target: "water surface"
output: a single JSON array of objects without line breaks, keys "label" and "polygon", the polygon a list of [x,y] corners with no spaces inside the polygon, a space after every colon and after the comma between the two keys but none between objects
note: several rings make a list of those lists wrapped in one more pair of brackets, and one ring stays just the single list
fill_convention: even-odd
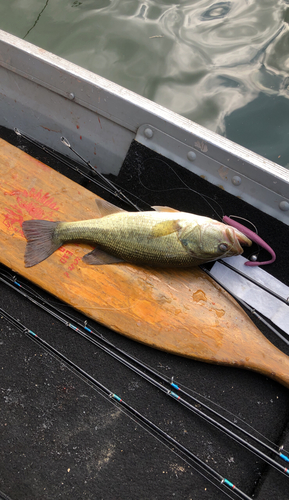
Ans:
[{"label": "water surface", "polygon": [[0,0],[0,28],[14,34],[115,82],[247,147],[280,164],[289,167],[289,29],[289,0],[236,0],[221,2],[209,0],[183,0],[176,2],[169,0],[9,0]]}]

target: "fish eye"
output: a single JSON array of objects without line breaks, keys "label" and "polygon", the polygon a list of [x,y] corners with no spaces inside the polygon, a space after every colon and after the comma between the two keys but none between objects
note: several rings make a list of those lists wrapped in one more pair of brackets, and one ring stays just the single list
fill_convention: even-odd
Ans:
[{"label": "fish eye", "polygon": [[218,247],[219,251],[224,252],[226,252],[228,249],[228,245],[224,243],[222,243],[218,245]]}]

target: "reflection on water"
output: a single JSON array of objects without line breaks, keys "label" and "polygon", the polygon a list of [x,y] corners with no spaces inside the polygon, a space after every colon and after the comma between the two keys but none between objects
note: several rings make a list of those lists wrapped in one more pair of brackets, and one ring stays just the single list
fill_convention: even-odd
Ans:
[{"label": "reflection on water", "polygon": [[289,62],[289,9],[287,0],[241,0],[218,2],[211,0],[181,0],[177,3],[170,0],[63,0],[59,2],[47,0],[0,0],[0,27],[124,86],[254,150],[281,164],[289,166],[288,132]]},{"label": "reflection on water", "polygon": [[208,20],[214,20],[216,19],[225,17],[229,12],[231,8],[231,2],[218,2],[220,3],[216,3],[211,6],[202,14],[201,19],[205,21]]}]

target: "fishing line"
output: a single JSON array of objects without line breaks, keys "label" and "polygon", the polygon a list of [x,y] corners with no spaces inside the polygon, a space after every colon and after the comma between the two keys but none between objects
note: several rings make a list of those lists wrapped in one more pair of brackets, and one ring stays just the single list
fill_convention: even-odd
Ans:
[{"label": "fishing line", "polygon": [[[141,179],[141,174],[140,169],[137,170],[139,183],[148,191],[159,193],[164,192],[174,191],[181,190],[186,190],[190,191],[199,196],[206,202],[221,221],[224,215],[225,215],[222,207],[216,200],[193,189],[185,183],[185,182],[177,173],[172,166],[168,164],[165,160],[154,157],[151,157],[146,159],[142,162],[141,166],[147,162],[155,160],[160,163],[162,163],[171,170],[183,185],[184,187],[178,187],[162,189],[154,189],[150,188],[143,183]],[[217,205],[220,210],[222,214],[221,217],[219,214],[211,204],[208,200],[212,201]]]},{"label": "fishing line", "polygon": [[[195,193],[201,197],[210,207],[221,220],[224,215],[223,209],[219,203],[215,200],[208,196],[202,194],[194,190],[186,184],[170,165],[162,159],[156,159],[160,162],[164,163],[175,175],[181,182],[184,186],[184,188],[175,188],[163,190],[154,190],[146,187],[142,182],[140,178],[140,172],[141,171],[137,170],[138,174],[138,178],[140,183],[146,190],[154,192],[158,192],[173,191],[181,189],[185,189]],[[72,148],[69,142],[65,137],[61,137],[61,142],[66,146],[79,158],[83,161],[85,165],[102,179],[102,181],[107,183],[112,189],[116,189],[116,193],[111,192],[120,198],[124,197],[123,200],[134,207],[136,210],[141,211],[137,205],[136,205],[122,193],[118,186],[116,182],[112,182],[101,174],[95,167],[93,167],[91,163],[83,158],[76,150]],[[218,213],[214,208],[209,202],[208,200],[210,200],[217,204],[223,215],[221,217]],[[141,166],[145,164],[145,162],[154,160],[155,158],[152,157],[143,161]],[[138,200],[147,204],[147,203],[142,200],[134,195]],[[131,195],[133,193],[127,192]]]},{"label": "fishing line", "polygon": [[[249,443],[212,418],[202,411],[193,406],[178,395],[184,394],[192,399],[203,407],[219,417],[224,421],[242,432],[256,442],[282,458],[286,461],[286,457],[284,453],[280,454],[268,445],[224,417],[203,403],[187,394],[171,380],[170,385],[179,392],[177,394],[173,391],[167,389],[161,384],[152,378],[151,375],[157,376],[163,382],[169,383],[151,368],[146,368],[150,375],[132,365],[130,361],[132,360],[143,369],[144,367],[140,361],[135,358],[131,357],[125,352],[115,346],[101,336],[101,341],[114,349],[116,353],[101,344],[97,340],[93,339],[79,328],[69,322],[54,311],[52,311],[46,306],[29,297],[18,289],[16,290],[44,310],[73,330],[90,342],[108,354],[128,368],[174,399],[206,421],[223,432],[261,458],[282,472],[287,472],[282,466]],[[84,329],[99,340],[100,335],[85,325]],[[62,313],[66,318],[71,319],[68,314]],[[128,361],[120,356],[124,356],[130,360]],[[0,278],[3,283],[6,281]],[[10,283],[5,283],[9,286],[11,286]],[[74,322],[79,325],[79,322]],[[54,306],[49,305],[54,308]]]},{"label": "fishing line", "polygon": [[[240,498],[247,500],[252,499],[227,479],[220,474],[188,449],[135,409],[121,398],[112,392],[105,386],[68,358],[23,324],[1,308],[0,309],[0,314],[17,329],[35,342],[40,345],[68,368],[72,370],[74,373],[79,374],[96,389],[113,402],[122,412],[124,407],[126,411],[135,418],[133,420],[139,424],[139,420],[143,424],[141,427],[146,430],[151,430],[150,434],[154,436],[157,434],[160,442],[164,441],[177,449],[186,456],[185,462],[195,470],[200,473],[200,471],[189,462],[191,460],[207,473],[215,479],[219,484],[214,483],[212,480],[203,474],[200,474],[204,477],[221,491],[231,498],[220,486],[224,486],[231,490]],[[167,445],[167,447],[183,460],[183,457],[177,453]]]},{"label": "fishing line", "polygon": [[[253,253],[251,255],[248,262],[245,263],[246,266],[254,266],[264,264],[269,264],[274,262],[276,258],[276,255],[273,249],[263,240],[258,236],[258,232],[256,227],[253,223],[242,217],[235,216],[235,218],[244,220],[250,223],[255,229],[255,233],[247,227],[242,225],[230,217],[224,216],[224,212],[222,206],[214,199],[208,196],[204,195],[199,192],[194,190],[186,184],[183,180],[176,172],[166,161],[155,159],[160,163],[164,163],[174,174],[185,187],[186,185],[186,189],[190,190],[201,197],[211,208],[215,213],[220,220],[220,221],[236,228],[252,240],[257,246],[257,250]],[[266,250],[271,256],[271,260],[267,261],[259,262],[257,261],[261,248]],[[164,192],[164,190],[154,189],[150,188],[143,183],[141,179],[140,168],[137,170],[139,182],[144,188],[153,192]],[[208,200],[215,203],[218,206],[222,213],[221,217],[213,206]],[[177,188],[166,189],[172,191],[183,188]],[[152,158],[144,160],[143,164],[147,161],[154,160]]]},{"label": "fishing line", "polygon": [[[238,219],[246,222],[251,225],[254,229],[255,232],[258,236],[258,230],[254,223],[247,219],[243,217],[235,215],[230,215],[228,216],[230,219],[235,218],[232,220],[237,219]],[[254,242],[257,247],[257,250],[251,253],[251,254],[248,258],[250,261],[252,257],[257,260],[258,257],[261,250],[261,248],[259,244],[255,242]]]},{"label": "fishing line", "polygon": [[[129,191],[116,183],[109,180],[103,175],[88,161],[83,158],[76,150],[72,148],[67,138],[61,137],[61,142],[66,146],[78,157],[83,161],[84,165],[90,169],[95,174],[99,176],[103,183],[99,183],[94,177],[86,173],[78,167],[74,166],[60,156],[53,150],[49,149],[37,141],[21,131],[19,128],[14,128],[14,132],[18,135],[64,164],[66,166],[72,169],[89,180],[119,199],[129,204],[138,211],[141,209],[129,199],[122,191],[125,191],[128,195],[133,197],[146,205],[151,209],[153,207],[139,197]],[[165,164],[174,174],[180,181],[184,187],[177,188],[155,189],[151,189],[144,184],[141,179],[139,169],[138,172],[138,178],[140,183],[147,191],[156,192],[165,192],[181,190],[185,189],[194,193],[201,197],[210,207],[221,221],[224,214],[222,207],[216,200],[206,195],[202,194],[188,186],[168,163],[164,160],[152,157],[143,161],[142,165],[149,161],[156,160]],[[218,206],[222,214],[222,217],[210,203],[208,200],[210,200]]]},{"label": "fishing line", "polygon": [[229,218],[236,218],[246,222],[253,226],[254,229],[256,234],[258,235],[258,230],[254,223],[253,223],[249,220],[243,217],[235,215],[229,215]]}]

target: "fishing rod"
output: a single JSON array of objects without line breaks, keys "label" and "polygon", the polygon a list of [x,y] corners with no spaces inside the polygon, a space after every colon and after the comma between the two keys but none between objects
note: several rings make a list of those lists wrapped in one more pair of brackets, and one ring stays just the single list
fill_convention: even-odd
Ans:
[{"label": "fishing rod", "polygon": [[7,497],[9,496],[4,493],[5,492],[0,491],[0,500],[13,500],[9,497]]},{"label": "fishing rod", "polygon": [[[136,211],[142,211],[123,191],[127,192],[129,196],[133,197],[145,204],[151,209],[150,205],[122,187],[121,189],[97,170],[90,162],[86,160],[77,152],[72,148],[67,138],[61,137],[61,142],[71,150],[75,155],[79,157],[94,175],[94,176],[90,175],[68,161],[61,156],[55,151],[45,146],[21,131],[19,128],[14,128],[14,131],[18,137],[22,138],[51,156],[52,157],[91,182],[105,191],[134,208]],[[100,179],[101,180],[96,180],[95,175]]]},{"label": "fishing rod", "polygon": [[[50,302],[37,293],[32,289],[26,285],[20,283],[19,279],[4,271],[0,277],[0,281],[1,281],[41,308],[46,309],[43,303],[45,303],[51,308],[47,312],[54,317],[54,311],[56,311],[56,316],[60,311],[65,319],[63,322],[67,327],[70,322],[70,327],[76,331],[77,329],[72,326],[72,322],[83,328],[108,346],[114,349],[120,354],[136,364],[143,369],[145,369],[163,383],[170,385],[173,390],[178,389],[178,394],[182,394],[194,402],[198,404],[230,425],[240,432],[246,435],[260,444],[266,447],[266,442],[259,440],[255,436],[243,429],[235,423],[225,417],[217,411],[215,411],[195,396],[193,396],[180,387],[176,385],[173,377],[169,380],[158,372],[127,353],[127,352],[120,349],[115,346],[95,330],[87,327],[87,321],[82,322],[66,312],[62,311]],[[267,446],[268,451],[275,454],[287,461],[289,461],[285,454],[285,450],[282,454],[280,447],[277,452],[272,446],[277,446],[269,440],[258,431],[228,410],[221,408],[224,410],[234,418],[246,425],[268,442],[271,446]],[[217,408],[221,406],[210,400],[210,404],[214,404]],[[200,397],[207,399],[199,394],[195,393]],[[35,299],[36,296],[39,300],[38,303]]]},{"label": "fishing rod", "polygon": [[[186,393],[171,379],[170,385],[174,390],[165,388],[163,383],[168,384],[167,380],[151,368],[143,365],[140,361],[118,348],[91,329],[84,325],[85,332],[82,330],[83,326],[76,319],[61,311],[61,316],[59,310],[47,301],[41,298],[47,305],[42,304],[38,299],[27,294],[20,283],[15,280],[9,282],[0,276],[1,281],[14,289],[19,293],[81,336],[105,352],[163,392],[212,425],[255,454],[282,473],[289,474],[289,471],[273,459],[251,444],[210,416],[184,399],[181,395],[184,395],[210,412],[248,437],[271,452],[277,455],[282,459],[289,463],[289,458],[282,452],[276,450],[236,424],[209,407],[196,398]],[[93,336],[93,340],[86,332]],[[136,364],[139,367],[134,366],[132,362]],[[13,287],[14,283],[18,288]],[[146,372],[142,371],[145,367]],[[175,390],[179,391],[176,394]],[[162,383],[158,382],[159,379]]]},{"label": "fishing rod", "polygon": [[[13,289],[63,323],[75,331],[85,336],[86,334],[70,323],[72,321],[80,327],[82,327],[99,340],[116,351],[121,355],[145,369],[163,383],[170,384],[171,388],[179,390],[179,394],[183,394],[196,403],[202,406],[237,429],[238,430],[268,449],[272,453],[276,454],[289,463],[289,458],[284,455],[279,453],[280,449],[278,451],[257,438],[239,426],[205,404],[194,396],[191,395],[186,392],[173,381],[174,377],[169,381],[158,372],[141,362],[136,358],[130,355],[126,352],[115,346],[95,330],[87,327],[87,321],[83,324],[74,317],[66,312],[62,311],[38,294],[33,290],[17,281],[15,276],[12,277],[2,274],[2,278],[0,275],[0,281],[1,281]],[[235,418],[239,419],[235,414],[230,414]],[[89,337],[86,336],[87,340],[92,341]],[[258,433],[252,426],[250,426],[254,431]],[[62,315],[62,318],[59,314],[59,311]],[[46,302],[46,306],[42,304]],[[270,442],[273,446],[275,444]],[[38,301],[35,297],[38,297]]]},{"label": "fishing rod", "polygon": [[[186,463],[192,467],[198,472],[201,473],[194,465],[199,467],[214,479],[214,481],[205,476],[211,483],[228,496],[227,492],[222,489],[223,486],[232,491],[239,498],[246,500],[252,500],[249,496],[230,481],[219,473],[187,448],[176,440],[133,407],[93,377],[50,344],[40,337],[34,332],[25,326],[17,319],[1,308],[0,309],[1,319],[5,319],[22,333],[39,345],[52,355],[82,379],[94,388],[101,392],[101,394],[119,406],[123,412],[123,407],[129,416],[134,416],[133,421],[141,422],[143,428],[151,432],[152,435],[157,436],[160,441],[174,447],[171,450],[184,460],[184,455]],[[175,452],[176,448],[181,454]]]},{"label": "fishing rod", "polygon": [[98,176],[102,181],[102,182],[107,183],[109,187],[116,191],[112,194],[116,194],[121,199],[130,205],[138,211],[140,211],[140,210],[137,205],[132,202],[121,190],[117,188],[115,184],[110,181],[109,179],[104,176],[88,161],[81,156],[77,151],[73,149],[69,142],[66,138],[62,136],[60,140],[67,147],[79,158],[94,172],[94,174]]}]

